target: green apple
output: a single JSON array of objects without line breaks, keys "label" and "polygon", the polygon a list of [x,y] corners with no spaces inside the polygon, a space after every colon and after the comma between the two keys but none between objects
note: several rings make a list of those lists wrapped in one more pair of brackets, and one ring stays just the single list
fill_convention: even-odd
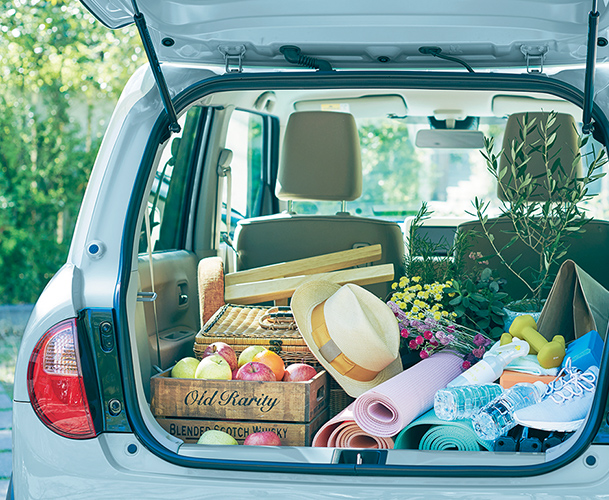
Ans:
[{"label": "green apple", "polygon": [[199,364],[199,360],[193,357],[186,357],[177,362],[173,368],[171,372],[171,378],[195,378],[195,373],[197,368]]},{"label": "green apple", "polygon": [[243,350],[240,355],[238,359],[238,367],[241,367],[247,363],[252,361],[254,357],[259,353],[268,350],[264,347],[259,345],[252,345]]},{"label": "green apple", "polygon": [[204,358],[199,363],[195,372],[195,378],[199,379],[216,380],[232,380],[232,372],[229,364],[223,357],[218,354],[215,354]]},{"label": "green apple", "polygon": [[229,434],[222,431],[214,430],[207,430],[202,434],[196,444],[221,445],[238,445],[238,442]]}]

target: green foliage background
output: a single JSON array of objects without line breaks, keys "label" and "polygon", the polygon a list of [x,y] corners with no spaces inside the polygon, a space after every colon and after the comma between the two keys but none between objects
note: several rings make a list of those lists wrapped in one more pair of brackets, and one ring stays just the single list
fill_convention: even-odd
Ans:
[{"label": "green foliage background", "polygon": [[1,0],[0,15],[0,159],[0,304],[33,303],[50,278],[65,261],[75,221],[88,179],[109,115],[127,79],[146,60],[134,26],[111,32],[94,19],[78,1]]}]

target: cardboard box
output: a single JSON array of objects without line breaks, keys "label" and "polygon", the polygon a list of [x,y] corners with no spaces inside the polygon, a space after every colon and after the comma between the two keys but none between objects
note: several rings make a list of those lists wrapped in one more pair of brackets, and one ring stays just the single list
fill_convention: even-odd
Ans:
[{"label": "cardboard box", "polygon": [[155,417],[159,424],[172,435],[183,440],[187,443],[196,443],[202,433],[211,429],[226,432],[235,438],[239,444],[243,443],[248,434],[256,432],[273,431],[280,437],[283,446],[309,446],[315,434],[328,418],[328,407],[322,413],[311,422],[307,423],[275,422],[268,422],[233,420],[216,420]]},{"label": "cardboard box", "polygon": [[153,415],[161,417],[186,417],[202,419],[233,420],[304,423],[311,422],[327,408],[329,399],[329,386],[327,373],[322,370],[311,380],[304,382],[269,382],[230,380],[211,380],[170,378],[171,369],[151,377],[151,408]]},{"label": "cardboard box", "polygon": [[509,370],[505,370],[500,378],[500,385],[505,389],[507,389],[518,383],[533,383],[536,381],[540,381],[546,384],[552,381],[557,377],[551,376],[537,375],[513,371]]}]

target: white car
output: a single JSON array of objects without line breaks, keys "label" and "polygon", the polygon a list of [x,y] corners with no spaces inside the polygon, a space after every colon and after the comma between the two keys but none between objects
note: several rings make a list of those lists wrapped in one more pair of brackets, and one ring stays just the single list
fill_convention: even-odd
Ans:
[{"label": "white car", "polygon": [[[23,337],[15,373],[13,419],[13,477],[9,498],[159,498],[606,498],[609,491],[609,424],[607,356],[606,348],[592,408],[584,425],[560,445],[533,452],[342,448],[301,446],[205,446],[163,427],[151,407],[151,377],[193,353],[193,344],[205,318],[200,307],[198,265],[205,257],[220,256],[226,273],[380,243],[384,257],[374,265],[393,264],[396,280],[402,270],[406,221],[426,201],[435,214],[427,225],[452,238],[458,224],[469,219],[473,197],[493,199],[496,188],[480,153],[483,134],[502,137],[509,115],[555,111],[570,116],[580,131],[593,132],[595,150],[605,149],[609,136],[608,2],[566,0],[390,2],[241,0],[237,1],[81,0],[100,22],[113,29],[137,22],[151,63],[134,73],[116,106],[91,175],[66,261],[40,296]],[[584,256],[568,255],[609,289],[606,229],[608,185],[601,179],[593,187],[599,195],[590,207],[601,229]],[[390,292],[390,281],[369,287],[381,299]]]}]

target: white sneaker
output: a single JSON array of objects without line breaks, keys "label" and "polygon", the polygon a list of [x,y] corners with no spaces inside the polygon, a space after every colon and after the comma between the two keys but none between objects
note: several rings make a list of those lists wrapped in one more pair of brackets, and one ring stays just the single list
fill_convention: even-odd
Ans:
[{"label": "white sneaker", "polygon": [[[592,366],[583,372],[571,367],[569,362],[565,367],[554,381],[550,383],[542,401],[534,405],[518,410],[514,413],[514,418],[517,423],[523,426],[546,431],[573,432],[584,423],[592,404],[599,370],[597,366]],[[560,377],[564,370],[565,375]]]}]

